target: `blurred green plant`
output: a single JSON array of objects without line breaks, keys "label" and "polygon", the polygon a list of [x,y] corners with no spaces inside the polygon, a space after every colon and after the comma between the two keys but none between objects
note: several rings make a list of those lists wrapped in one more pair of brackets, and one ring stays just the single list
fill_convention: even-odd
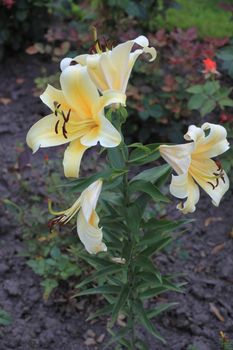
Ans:
[{"label": "blurred green plant", "polygon": [[222,111],[226,107],[233,107],[233,99],[229,97],[230,94],[233,88],[221,87],[220,82],[218,81],[207,81],[205,84],[201,85],[200,84],[191,86],[186,91],[193,95],[188,101],[188,105],[187,105],[190,110],[199,110],[202,117],[210,113],[218,106]]},{"label": "blurred green plant", "polygon": [[[156,14],[154,20],[150,20],[150,29],[153,30],[161,27],[170,30],[174,29],[176,27],[183,29],[187,29],[191,27],[196,27],[198,31],[198,35],[202,38],[209,37],[221,38],[226,37],[233,36],[232,8],[228,10],[221,7],[222,1],[218,0],[204,0],[206,1],[198,0],[193,1],[181,0],[175,0],[170,4],[169,8],[165,10],[164,17],[157,18]],[[223,3],[232,5],[231,0],[227,0]]]},{"label": "blurred green plant", "polygon": [[229,337],[225,335],[225,333],[221,331],[220,334],[220,346],[221,346],[220,350],[233,350],[233,343]]},{"label": "blurred green plant", "polygon": [[4,310],[1,307],[0,309],[0,326],[8,326],[12,323],[12,319],[9,313]]},{"label": "blurred green plant", "polygon": [[6,49],[10,49],[17,50],[27,45],[31,42],[37,40],[43,36],[49,25],[50,21],[50,16],[48,12],[48,6],[52,0],[47,1],[45,0],[35,0],[37,1],[29,0],[6,1],[1,0],[0,3],[0,61],[3,57]]},{"label": "blurred green plant", "polygon": [[61,87],[60,86],[59,82],[60,72],[50,75],[47,74],[47,70],[44,68],[42,68],[41,71],[41,76],[35,78],[34,81],[37,93],[40,94],[45,90],[48,84],[50,84],[56,87],[57,88]]},{"label": "blurred green plant", "polygon": [[227,71],[228,75],[232,78],[233,78],[233,40],[232,40],[230,45],[227,46],[219,50],[218,51],[216,55],[219,59],[223,61],[222,68]]}]

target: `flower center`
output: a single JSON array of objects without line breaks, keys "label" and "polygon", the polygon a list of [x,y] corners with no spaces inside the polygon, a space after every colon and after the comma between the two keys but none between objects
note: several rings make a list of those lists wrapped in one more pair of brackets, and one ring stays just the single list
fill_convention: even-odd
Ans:
[{"label": "flower center", "polygon": [[[56,101],[54,101],[54,105],[55,109],[54,112],[55,116],[56,116],[60,115],[61,116],[63,120],[62,129],[63,136],[67,139],[67,134],[66,125],[68,122],[70,117],[71,109],[69,109],[66,115],[65,115],[64,111],[60,109],[61,105]],[[56,122],[55,127],[55,133],[58,134],[59,132],[58,128],[61,120],[60,119]]]}]

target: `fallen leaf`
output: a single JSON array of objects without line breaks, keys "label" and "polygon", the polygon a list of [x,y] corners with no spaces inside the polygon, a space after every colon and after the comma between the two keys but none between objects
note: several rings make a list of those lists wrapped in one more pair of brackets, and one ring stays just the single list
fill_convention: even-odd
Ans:
[{"label": "fallen leaf", "polygon": [[5,106],[11,103],[12,101],[10,98],[2,97],[0,99],[0,104],[3,104]]},{"label": "fallen leaf", "polygon": [[204,225],[206,227],[207,227],[212,223],[217,221],[221,221],[224,219],[221,217],[209,217],[205,220]]},{"label": "fallen leaf", "polygon": [[17,78],[16,80],[16,84],[20,85],[24,83],[25,81],[25,79],[23,78]]},{"label": "fallen leaf", "polygon": [[33,46],[28,46],[30,47],[26,48],[25,52],[30,55],[34,55],[34,54],[38,53],[38,49],[35,45],[31,45]]},{"label": "fallen leaf", "polygon": [[126,318],[125,315],[121,314],[120,313],[117,319],[117,324],[122,327],[126,327],[127,324],[126,323],[124,320]]},{"label": "fallen leaf", "polygon": [[222,243],[217,245],[212,249],[211,254],[217,254],[225,248],[225,243]]},{"label": "fallen leaf", "polygon": [[96,345],[96,341],[92,338],[87,338],[84,342],[84,344],[88,346],[95,345]]},{"label": "fallen leaf", "polygon": [[91,329],[88,329],[85,334],[84,336],[85,338],[88,337],[94,338],[96,336],[95,332]]},{"label": "fallen leaf", "polygon": [[105,337],[105,334],[103,333],[96,339],[98,343],[102,343]]},{"label": "fallen leaf", "polygon": [[210,310],[216,317],[216,318],[222,322],[224,322],[224,318],[220,313],[218,309],[213,303],[209,303],[210,309]]}]

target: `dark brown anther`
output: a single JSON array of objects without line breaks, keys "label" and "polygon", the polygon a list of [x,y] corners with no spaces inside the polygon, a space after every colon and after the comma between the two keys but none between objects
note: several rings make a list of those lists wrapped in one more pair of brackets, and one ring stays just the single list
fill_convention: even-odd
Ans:
[{"label": "dark brown anther", "polygon": [[55,129],[55,133],[58,134],[58,130],[59,120],[56,122]]},{"label": "dark brown anther", "polygon": [[212,183],[207,181],[207,183],[211,185],[214,191],[215,187]]},{"label": "dark brown anther", "polygon": [[220,161],[219,160],[215,160],[215,162],[218,168],[217,171],[219,171],[223,169]]},{"label": "dark brown anther", "polygon": [[218,187],[219,183],[219,178],[216,178],[216,183],[215,188]]},{"label": "dark brown anther", "polygon": [[57,110],[55,110],[54,114],[55,112],[55,116],[57,116]]},{"label": "dark brown anther", "polygon": [[214,175],[218,177],[220,175],[217,173],[213,172],[213,176]]},{"label": "dark brown anther", "polygon": [[78,64],[79,63],[74,60],[73,59],[70,63],[70,66],[73,66]]},{"label": "dark brown anther", "polygon": [[65,122],[62,127],[63,135],[67,140],[67,134],[66,136],[67,132],[67,131],[65,127]]},{"label": "dark brown anther", "polygon": [[69,110],[66,117],[66,122],[68,122],[70,117],[71,109],[69,109]]},{"label": "dark brown anther", "polygon": [[220,175],[222,176],[220,177],[225,184],[225,180],[224,175]]},{"label": "dark brown anther", "polygon": [[56,108],[59,109],[61,105],[62,104],[58,104]]},{"label": "dark brown anther", "polygon": [[55,101],[53,102],[55,109],[57,107],[58,103],[59,102]]},{"label": "dark brown anther", "polygon": [[65,221],[63,223],[62,219],[64,218],[64,215],[59,215],[61,216],[55,217],[55,218],[48,221],[48,224],[47,224],[50,230],[51,231],[54,226],[59,225],[64,225]]},{"label": "dark brown anther", "polygon": [[62,116],[65,122],[66,122],[66,118],[64,112],[62,110]]}]

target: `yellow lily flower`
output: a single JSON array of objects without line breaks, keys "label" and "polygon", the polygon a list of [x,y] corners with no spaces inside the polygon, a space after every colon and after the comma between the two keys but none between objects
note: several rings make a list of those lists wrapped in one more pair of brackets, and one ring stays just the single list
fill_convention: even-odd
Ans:
[{"label": "yellow lily flower", "polygon": [[31,127],[27,135],[27,143],[34,153],[41,147],[47,147],[61,145],[70,142],[65,152],[63,161],[65,177],[78,177],[81,159],[86,149],[99,143],[104,147],[116,147],[121,141],[121,137],[119,133],[108,120],[104,117],[104,107],[113,103],[119,103],[119,100],[115,93],[100,97],[97,89],[87,73],[87,68],[79,65],[68,67],[60,76],[61,90],[56,89],[49,85],[43,94],[40,96],[42,101],[52,110],[52,114],[45,117],[40,120]]},{"label": "yellow lily flower", "polygon": [[171,146],[165,145],[161,145],[159,149],[161,155],[172,167],[178,175],[172,175],[172,180],[170,186],[170,190],[171,194],[178,198],[182,199],[187,197],[187,200],[183,203],[178,204],[177,208],[181,210],[185,214],[195,211],[197,202],[199,201],[200,194],[198,184],[212,199],[212,203],[216,206],[218,206],[222,197],[229,187],[229,180],[219,161],[215,161],[209,158],[216,157],[229,149],[229,144],[226,138],[227,134],[226,129],[222,126],[209,123],[204,123],[201,128],[192,125],[188,128],[188,132],[184,136],[185,140],[193,142],[184,144]]},{"label": "yellow lily flower", "polygon": [[[60,65],[62,72],[71,64],[79,64],[83,66],[87,66],[88,72],[92,80],[101,93],[107,95],[113,91],[119,95],[120,103],[124,105],[126,98],[125,94],[129,78],[134,64],[136,60],[143,52],[151,55],[150,63],[156,58],[156,52],[155,48],[149,47],[149,40],[144,36],[140,36],[135,39],[122,43],[111,49],[106,48],[105,53],[98,41],[95,47],[96,53],[92,54],[87,54],[76,56],[74,59],[66,58],[62,60]],[[143,48],[131,52],[134,44],[141,46]]]},{"label": "yellow lily flower", "polygon": [[107,249],[106,245],[102,241],[103,236],[102,229],[98,227],[99,222],[99,218],[95,210],[96,206],[101,191],[102,185],[102,180],[97,180],[89,186],[82,192],[80,196],[69,209],[59,212],[53,211],[50,206],[50,213],[58,216],[50,221],[49,226],[52,227],[57,224],[63,225],[67,223],[77,214],[77,232],[79,237],[81,241],[84,245],[86,250],[91,254],[95,254],[102,251],[106,251]]}]

